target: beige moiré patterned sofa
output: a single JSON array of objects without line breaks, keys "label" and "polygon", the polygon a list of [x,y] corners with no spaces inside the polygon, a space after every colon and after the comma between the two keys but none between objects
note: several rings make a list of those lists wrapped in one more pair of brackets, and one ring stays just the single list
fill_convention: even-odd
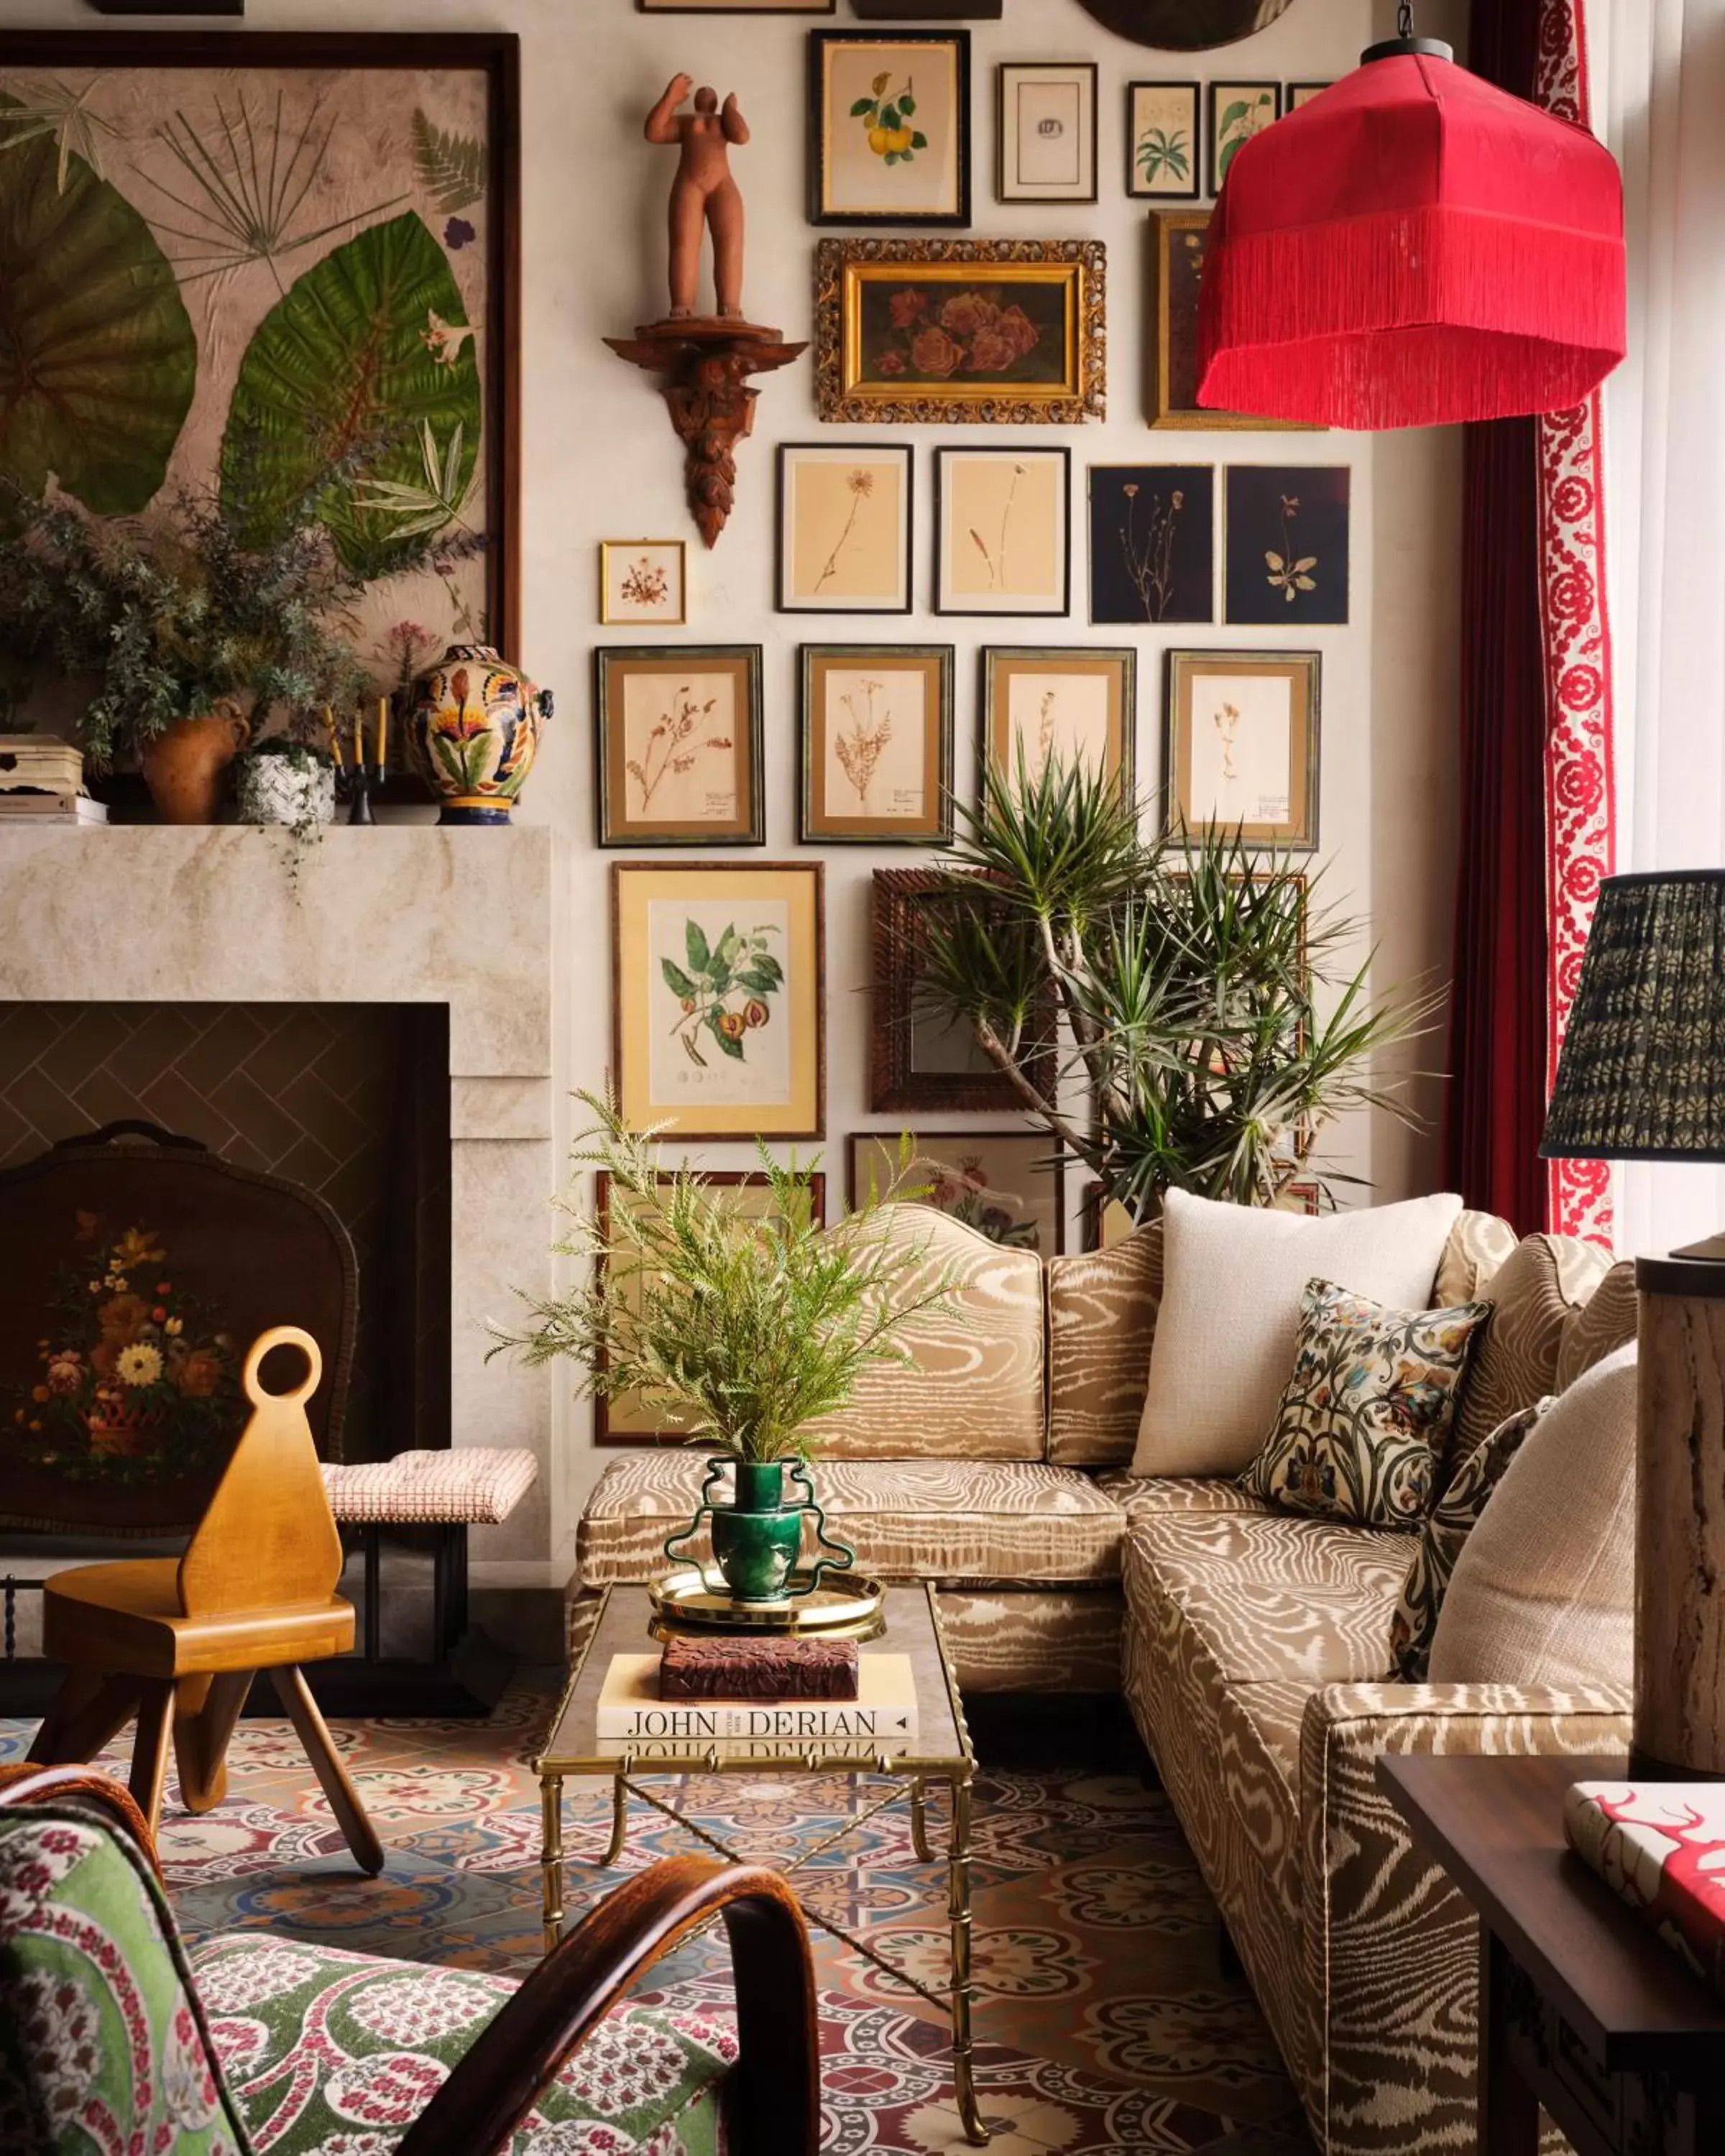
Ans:
[{"label": "beige moir\u00e9 patterned sofa", "polygon": [[[1476,1930],[1464,1904],[1411,1846],[1375,1786],[1373,1762],[1384,1750],[1612,1752],[1628,1742],[1627,1701],[1605,1693],[1567,1697],[1495,1688],[1408,1686],[1387,1681],[1390,1617],[1412,1554],[1413,1537],[1277,1514],[1224,1481],[1135,1480],[1129,1474],[1161,1291],[1161,1230],[1148,1227],[1106,1253],[1039,1262],[920,1208],[903,1208],[886,1232],[910,1235],[961,1277],[967,1322],[923,1322],[911,1368],[874,1371],[853,1407],[822,1432],[817,1484],[830,1517],[872,1571],[935,1583],[962,1686],[970,1691],[1124,1691],[1301,2093],[1321,2147],[1338,2156],[1434,2156],[1472,2146]],[[1496,1312],[1495,1393],[1520,1405],[1554,1389],[1635,1330],[1630,1270],[1563,1238],[1539,1238],[1518,1270],[1537,1283]],[[583,1517],[571,1606],[572,1647],[584,1638],[600,1588],[654,1573],[665,1535],[692,1512],[705,1463],[684,1451],[623,1455],[608,1466]],[[1433,1301],[1491,1300],[1491,1280],[1517,1247],[1512,1230],[1488,1215],[1464,1214],[1446,1249]]]}]

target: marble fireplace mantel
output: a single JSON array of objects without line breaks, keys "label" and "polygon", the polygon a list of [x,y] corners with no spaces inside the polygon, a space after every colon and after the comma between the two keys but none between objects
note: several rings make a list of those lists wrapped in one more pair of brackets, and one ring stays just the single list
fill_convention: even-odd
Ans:
[{"label": "marble fireplace mantel", "polygon": [[288,834],[247,827],[114,826],[35,830],[13,825],[0,831],[0,1000],[444,1004],[449,1009],[452,1226],[452,1431],[455,1445],[531,1445],[541,1459],[540,1482],[506,1526],[475,1532],[475,1578],[526,1582],[552,1558],[552,1390],[547,1375],[501,1361],[485,1367],[484,1317],[511,1306],[512,1286],[548,1283],[552,1186],[552,835],[548,829],[448,829],[418,825],[331,828],[301,849],[295,877]]}]

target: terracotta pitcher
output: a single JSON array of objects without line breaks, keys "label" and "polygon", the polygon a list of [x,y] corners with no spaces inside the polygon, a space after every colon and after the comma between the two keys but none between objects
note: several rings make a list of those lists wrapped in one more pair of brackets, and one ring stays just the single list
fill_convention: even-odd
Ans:
[{"label": "terracotta pitcher", "polygon": [[222,778],[228,764],[249,738],[250,726],[237,704],[223,698],[209,715],[176,720],[145,747],[141,759],[143,775],[162,821],[173,824],[208,824],[215,821],[219,804]]}]

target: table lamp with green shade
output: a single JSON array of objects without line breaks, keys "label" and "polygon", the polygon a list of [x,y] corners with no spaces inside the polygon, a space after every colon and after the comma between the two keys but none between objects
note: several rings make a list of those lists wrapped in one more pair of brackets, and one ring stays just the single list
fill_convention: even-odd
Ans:
[{"label": "table lamp with green shade", "polygon": [[[1725,1774],[1725,1600],[1712,1584],[1725,1574],[1725,1232],[1635,1265],[1640,1312],[1635,1739],[1637,1753],[1662,1766],[1708,1774]],[[1563,1047],[1540,1151],[1544,1158],[1725,1163],[1725,869],[1638,873],[1604,880]]]}]

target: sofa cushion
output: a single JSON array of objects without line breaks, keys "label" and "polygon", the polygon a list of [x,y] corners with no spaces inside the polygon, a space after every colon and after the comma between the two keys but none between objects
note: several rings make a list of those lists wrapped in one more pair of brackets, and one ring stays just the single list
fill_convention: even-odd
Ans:
[{"label": "sofa cushion", "polygon": [[1523,1240],[1491,1278],[1485,1296],[1492,1311],[1483,1336],[1476,1347],[1445,1456],[1443,1482],[1509,1417],[1554,1390],[1560,1342],[1567,1320],[1593,1296],[1609,1268],[1609,1260],[1599,1245],[1572,1237],[1534,1234]]},{"label": "sofa cushion", "polygon": [[1129,1523],[1142,1518],[1189,1512],[1240,1512],[1262,1514],[1272,1509],[1243,1488],[1236,1479],[1183,1477],[1141,1477],[1118,1470],[1101,1471],[1094,1477],[1096,1486],[1121,1507]]},{"label": "sofa cushion", "polygon": [[1007,1249],[931,1206],[897,1203],[873,1215],[870,1231],[907,1241],[924,1253],[923,1261],[899,1286],[906,1296],[934,1283],[943,1269],[956,1289],[956,1307],[937,1307],[907,1320],[901,1337],[912,1363],[880,1362],[862,1371],[848,1408],[812,1427],[817,1450],[824,1459],[899,1460],[907,1456],[1041,1461],[1045,1454],[1045,1322],[1043,1268],[1035,1253]]},{"label": "sofa cushion", "polygon": [[1248,1492],[1287,1511],[1378,1527],[1414,1527],[1425,1519],[1433,1501],[1437,1469],[1475,1339],[1490,1312],[1484,1302],[1437,1310],[1389,1308],[1322,1280],[1312,1280],[1303,1294],[1293,1366],[1268,1438],[1240,1481]]},{"label": "sofa cushion", "polygon": [[1124,1467],[1133,1460],[1163,1286],[1163,1224],[1158,1220],[1142,1227],[1108,1250],[1050,1260],[1047,1268],[1050,1388],[1047,1457],[1056,1465]]},{"label": "sofa cushion", "polygon": [[[924,1459],[873,1462],[823,1459],[814,1468],[814,1486],[831,1530],[856,1546],[860,1566],[890,1578],[1020,1584],[1034,1581],[1072,1583],[1117,1578],[1125,1517],[1084,1473],[1037,1462]],[[695,1510],[707,1468],[704,1455],[680,1451],[634,1455],[611,1462],[588,1502],[578,1531],[578,1558],[583,1587],[646,1578],[664,1568],[663,1543]]]},{"label": "sofa cushion", "polygon": [[1432,1644],[1429,1674],[1433,1683],[1504,1683],[1563,1691],[1630,1686],[1634,1674],[1635,1476],[1637,1436],[1637,1349],[1630,1344],[1584,1373],[1539,1421],[1508,1466],[1457,1558]]},{"label": "sofa cushion", "polygon": [[1519,1240],[1515,1229],[1506,1219],[1486,1212],[1465,1209],[1458,1216],[1447,1239],[1433,1290],[1433,1305],[1442,1307],[1482,1298],[1487,1287],[1517,1248]]},{"label": "sofa cushion", "polygon": [[1312,1691],[1328,1684],[1379,1679],[1386,1666],[1390,1619],[1417,1544],[1414,1535],[1268,1512],[1173,1516],[1138,1520],[1127,1536],[1123,1570],[1130,1619],[1147,1624],[1153,1636],[1167,1641],[1177,1628],[1209,1686],[1297,1681]]},{"label": "sofa cushion", "polygon": [[[357,2156],[388,2156],[453,2067],[517,1989],[516,1980],[469,1969],[434,1967],[373,1957],[252,1931],[211,1938],[193,1950],[192,1962],[221,2063],[254,2141],[281,2156],[347,2150]],[[552,2156],[556,2151],[663,2149],[668,2156],[721,2156],[726,2144],[721,2114],[722,2080],[738,2056],[734,2023],[727,2012],[627,2007],[609,2013],[535,2102],[528,2123],[502,2146],[509,2156]]]},{"label": "sofa cushion", "polygon": [[1171,1190],[1164,1211],[1164,1281],[1133,1468],[1143,1474],[1204,1475],[1237,1473],[1252,1460],[1271,1425],[1293,1358],[1302,1290],[1310,1278],[1321,1276],[1355,1293],[1404,1310],[1427,1308],[1445,1242],[1461,1207],[1459,1197],[1445,1195],[1313,1219],[1274,1209],[1218,1204]]},{"label": "sofa cushion", "polygon": [[1561,1395],[1596,1363],[1637,1338],[1638,1305],[1633,1262],[1626,1261],[1611,1266],[1589,1299],[1568,1318],[1562,1331],[1552,1389]]}]

